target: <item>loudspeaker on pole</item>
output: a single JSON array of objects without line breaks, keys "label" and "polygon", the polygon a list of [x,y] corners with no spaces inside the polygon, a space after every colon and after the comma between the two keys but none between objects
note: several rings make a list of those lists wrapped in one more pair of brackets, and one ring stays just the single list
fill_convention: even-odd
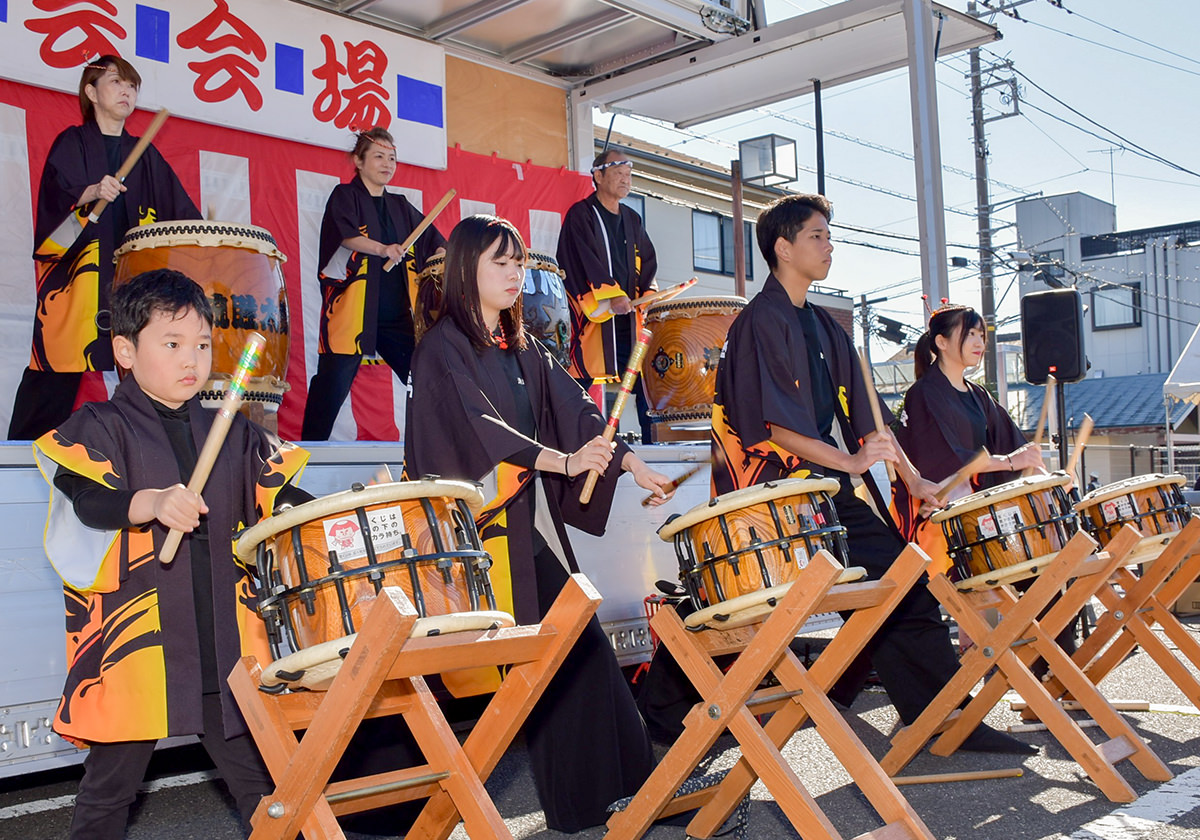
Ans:
[{"label": "loudspeaker on pole", "polygon": [[1088,364],[1085,356],[1082,297],[1077,289],[1069,288],[1030,293],[1021,299],[1022,341],[1026,381],[1035,384],[1044,384],[1051,373],[1061,384],[1081,381],[1086,375]]}]

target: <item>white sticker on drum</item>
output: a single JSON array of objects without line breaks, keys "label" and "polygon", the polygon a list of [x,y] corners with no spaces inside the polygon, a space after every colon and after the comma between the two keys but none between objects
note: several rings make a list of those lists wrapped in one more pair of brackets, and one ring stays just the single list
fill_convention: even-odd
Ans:
[{"label": "white sticker on drum", "polygon": [[[335,518],[323,520],[322,525],[328,551],[336,551],[339,562],[346,562],[367,557],[365,540],[356,514],[351,512]],[[401,547],[404,530],[401,507],[396,506],[367,511],[371,543],[377,555]]]},{"label": "white sticker on drum", "polygon": [[987,539],[992,539],[1002,535],[1009,535],[1017,532],[1023,525],[1019,507],[1015,506],[997,509],[994,518],[992,514],[984,514],[978,520],[977,526],[980,536]]},{"label": "white sticker on drum", "polygon": [[1121,496],[1101,503],[1101,512],[1105,525],[1120,521],[1133,520],[1134,512],[1129,496]]},{"label": "white sticker on drum", "polygon": [[793,554],[797,564],[798,568],[802,569],[806,568],[809,563],[809,555],[806,549],[803,545],[798,545],[793,550]]}]

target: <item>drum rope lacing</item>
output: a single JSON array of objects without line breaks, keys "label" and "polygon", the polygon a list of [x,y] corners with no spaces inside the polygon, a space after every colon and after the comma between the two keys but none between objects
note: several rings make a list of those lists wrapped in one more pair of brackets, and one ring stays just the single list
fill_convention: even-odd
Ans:
[{"label": "drum rope lacing", "polygon": [[156,238],[169,234],[187,234],[230,235],[260,240],[275,248],[277,244],[272,234],[265,230],[259,228],[239,226],[211,225],[199,225],[183,223],[151,229],[147,226],[141,226],[133,229],[126,233],[123,242],[132,242],[146,238]]},{"label": "drum rope lacing", "polygon": [[[692,794],[719,785],[728,774],[729,770],[693,776],[683,782],[672,798]],[[733,836],[734,840],[744,840],[748,826],[750,799],[749,792],[740,802],[732,818],[736,820],[735,824],[723,832],[712,834],[713,837]],[[635,797],[630,796],[618,800],[607,807],[607,813],[614,813],[624,811]],[[692,840],[690,835],[684,834],[688,840]]]}]

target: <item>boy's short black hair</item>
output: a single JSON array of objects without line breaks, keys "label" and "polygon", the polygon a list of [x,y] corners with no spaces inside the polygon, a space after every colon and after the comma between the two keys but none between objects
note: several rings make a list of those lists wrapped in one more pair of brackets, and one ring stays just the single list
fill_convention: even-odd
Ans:
[{"label": "boy's short black hair", "polygon": [[815,212],[824,216],[827,222],[832,220],[833,207],[831,203],[825,196],[817,194],[797,194],[783,197],[770,204],[759,216],[757,220],[756,232],[759,248],[771,271],[776,268],[775,243],[781,237],[790,243]]},{"label": "boy's short black hair", "polygon": [[202,287],[182,272],[169,269],[155,269],[138,274],[128,282],[115,288],[111,297],[111,335],[124,337],[136,344],[138,335],[157,311],[173,317],[191,308],[212,327],[214,316],[210,300]]}]

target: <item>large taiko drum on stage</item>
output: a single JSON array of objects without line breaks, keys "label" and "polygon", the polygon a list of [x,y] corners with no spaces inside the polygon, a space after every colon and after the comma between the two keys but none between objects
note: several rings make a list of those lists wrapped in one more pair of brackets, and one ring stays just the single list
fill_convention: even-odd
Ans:
[{"label": "large taiko drum on stage", "polygon": [[541,340],[563,367],[569,366],[569,347],[571,336],[571,313],[564,285],[565,272],[560,269],[554,257],[544,253],[530,251],[526,263],[526,275],[522,294],[525,329]]},{"label": "large taiko drum on stage", "polygon": [[707,624],[728,628],[753,623],[769,612],[817,551],[825,549],[839,558],[847,557],[844,528],[840,525],[830,497],[838,491],[839,481],[828,478],[783,479],[726,493],[666,522],[657,532],[664,541],[673,541],[680,567],[680,577],[694,603],[702,609],[688,618],[689,626]]},{"label": "large taiko drum on stage", "polygon": [[[289,661],[311,670],[305,687],[319,687],[331,680],[341,657],[326,651],[346,649],[384,585],[401,587],[420,615],[413,635],[429,635],[513,625],[511,615],[497,611],[488,571],[492,563],[479,538],[473,518],[483,505],[482,491],[474,483],[425,479],[356,487],[280,511],[244,531],[235,542],[235,552],[245,563],[254,562],[263,588],[258,609],[266,625],[273,654],[286,673]],[[296,653],[281,660],[285,647]]]},{"label": "large taiko drum on stage", "polygon": [[[554,257],[544,253],[531,251],[527,254],[525,282],[522,291],[522,304],[524,325],[527,332],[541,340],[564,367],[569,364],[569,347],[571,335],[571,323],[570,310],[563,282],[565,274],[558,266]],[[418,340],[424,330],[424,308],[428,298],[440,301],[445,265],[444,255],[439,254],[429,258],[418,277],[418,303],[413,307]],[[428,284],[433,284],[436,293],[429,296],[425,290]]]},{"label": "large taiko drum on stage", "polygon": [[1082,525],[1102,546],[1106,546],[1127,523],[1143,533],[1143,538],[1128,556],[1127,564],[1151,561],[1158,555],[1191,518],[1191,509],[1182,494],[1182,487],[1188,482],[1183,475],[1150,474],[1131,478],[1101,487],[1085,495],[1075,506]]},{"label": "large taiko drum on stage", "polygon": [[166,268],[180,271],[196,281],[211,299],[215,316],[211,378],[201,395],[206,404],[216,407],[224,396],[250,332],[258,332],[267,339],[255,376],[251,378],[244,399],[249,405],[260,404],[265,412],[277,413],[287,386],[285,380],[288,357],[289,314],[281,265],[286,259],[267,230],[245,224],[197,220],[152,223],[129,230],[116,253],[114,288],[149,270]]},{"label": "large taiko drum on stage", "polygon": [[993,586],[1002,582],[1013,582],[1035,576],[1066,544],[1077,529],[1076,517],[1065,489],[1071,480],[1064,472],[1022,478],[978,492],[954,501],[930,517],[931,522],[942,527],[953,563],[951,577],[961,582],[976,581],[983,586]]},{"label": "large taiko drum on stage", "polygon": [[653,332],[642,367],[642,380],[656,439],[669,439],[680,435],[671,435],[667,430],[698,431],[705,437],[710,426],[718,362],[729,328],[748,301],[734,295],[686,299],[674,298],[649,306],[644,325]]}]

